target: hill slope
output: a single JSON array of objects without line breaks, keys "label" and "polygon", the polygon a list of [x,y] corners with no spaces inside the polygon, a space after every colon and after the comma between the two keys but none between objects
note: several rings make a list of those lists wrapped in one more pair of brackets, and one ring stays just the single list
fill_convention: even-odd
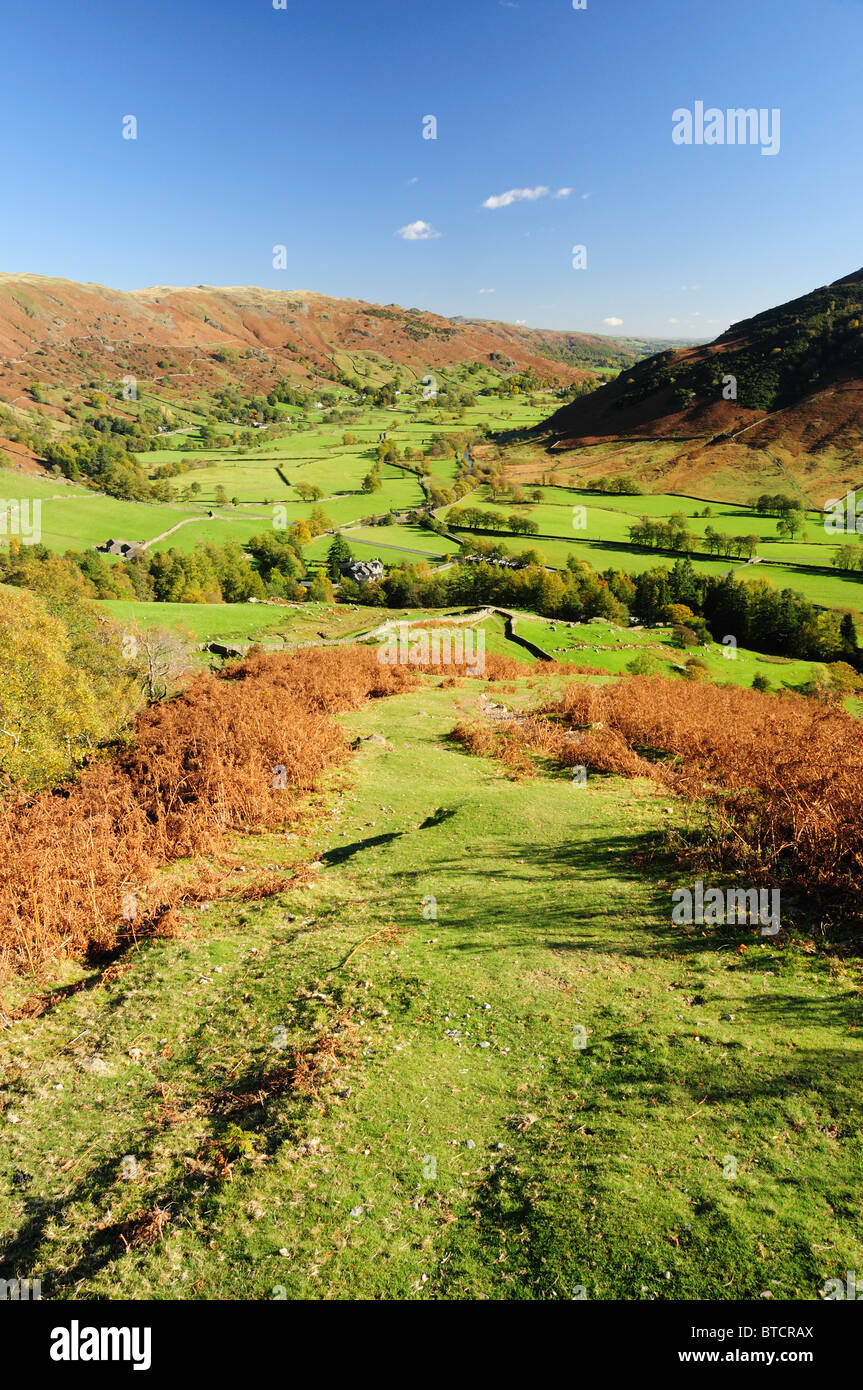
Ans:
[{"label": "hill slope", "polygon": [[98,285],[24,274],[0,274],[0,392],[10,401],[39,381],[74,389],[100,375],[117,380],[126,372],[164,385],[171,394],[189,398],[235,381],[254,391],[284,377],[298,386],[346,377],[373,384],[400,367],[407,384],[431,369],[475,362],[502,371],[531,370],[550,381],[565,384],[586,379],[590,369],[619,368],[654,350],[654,344],[543,330],[472,319],[451,320],[426,311],[337,299],[305,291],[286,292],[252,287],[154,287],[127,293]]},{"label": "hill slope", "polygon": [[[185,912],[181,936],[151,941],[61,1000],[46,1016],[16,1023],[6,1084],[7,1142],[0,1156],[2,1275],[42,1272],[44,1298],[718,1299],[817,1301],[826,1279],[860,1267],[861,1229],[856,1190],[861,1045],[854,1031],[856,965],[723,927],[692,934],[668,921],[674,868],[655,848],[663,828],[681,817],[651,785],[597,776],[579,790],[562,774],[514,784],[496,766],[458,752],[446,737],[455,719],[476,712],[478,695],[460,684],[373,701],[344,721],[362,746],[332,782],[322,816],[300,823],[298,836],[251,839],[241,846],[250,901]],[[254,892],[271,859],[285,866],[320,853],[313,884],[272,898]]]},{"label": "hill slope", "polygon": [[[863,273],[862,269],[830,285],[737,324],[708,345],[663,352],[624,371],[613,383],[560,409],[540,430],[553,453],[611,440],[685,442],[685,452],[671,450],[663,476],[666,488],[697,492],[706,474],[736,471],[757,485],[765,466],[779,484],[776,463],[814,500],[822,500],[847,482],[853,485],[863,432]],[[627,467],[638,461],[627,455]]]}]

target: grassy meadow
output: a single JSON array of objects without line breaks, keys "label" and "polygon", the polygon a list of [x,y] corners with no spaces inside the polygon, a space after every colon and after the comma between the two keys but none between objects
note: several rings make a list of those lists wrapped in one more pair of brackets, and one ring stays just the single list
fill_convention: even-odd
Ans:
[{"label": "grassy meadow", "polygon": [[[480,425],[503,431],[537,424],[556,404],[554,396],[538,396],[533,406],[524,398],[482,397],[459,418],[431,410],[413,397],[391,407],[360,409],[355,424],[327,422],[311,410],[306,428],[287,407],[283,418],[292,421],[290,434],[268,439],[264,430],[255,449],[230,443],[229,426],[222,426],[219,445],[190,451],[190,434],[166,435],[163,447],[140,457],[151,476],[164,463],[188,458],[195,468],[169,481],[176,500],[169,504],[118,501],[78,484],[9,471],[0,477],[10,495],[41,499],[41,542],[54,551],[92,547],[112,537],[145,543],[151,550],[188,552],[201,543],[244,543],[273,524],[306,520],[318,506],[334,529],[343,530],[358,559],[378,555],[386,564],[445,563],[459,552],[456,543],[405,522],[405,513],[424,504],[425,495],[416,476],[402,466],[383,465],[379,490],[366,494],[361,488],[382,432],[399,445],[420,448],[433,436]],[[695,535],[703,536],[708,526],[729,534],[758,535],[758,563],[746,565],[738,559],[696,553],[692,560],[697,570],[716,575],[734,570],[743,579],[763,578],[777,587],[793,587],[815,603],[863,613],[860,579],[832,569],[830,561],[842,539],[827,535],[818,512],[807,512],[802,533],[792,541],[777,539],[775,518],[758,516],[748,506],[657,492],[639,496],[603,495],[584,487],[560,485],[565,475],[534,449],[533,484],[544,474],[559,480],[542,486],[542,502],[494,501],[482,486],[454,505],[523,516],[539,527],[538,537],[497,534],[513,554],[537,549],[548,566],[562,568],[572,556],[601,569],[612,567],[631,574],[674,560],[672,555],[631,545],[628,528],[640,517],[664,518],[683,513]],[[451,486],[457,462],[452,458],[430,459],[432,485]],[[331,542],[325,533],[308,543],[304,554],[312,572],[319,567]],[[324,493],[318,503],[302,501],[296,487],[311,482]],[[585,451],[595,461],[617,457],[606,446]],[[369,527],[369,520],[395,512],[395,524]],[[526,445],[519,445],[513,456],[524,461]],[[442,507],[437,514],[444,522],[452,508]],[[187,493],[192,482],[200,489],[193,499]]]},{"label": "grassy meadow", "polygon": [[[683,929],[670,923],[670,894],[681,876],[663,842],[691,816],[651,784],[595,775],[581,788],[562,772],[513,783],[499,766],[469,756],[447,740],[455,721],[477,714],[479,690],[468,680],[444,690],[432,679],[419,691],[372,703],[341,720],[350,738],[370,739],[329,783],[301,830],[235,842],[250,900],[187,911],[175,939],[144,942],[108,973],[69,967],[65,993],[50,1012],[0,1035],[4,1080],[0,1165],[7,1191],[0,1222],[7,1267],[40,1271],[47,1298],[316,1299],[817,1299],[826,1280],[861,1266],[863,1229],[856,1193],[861,1156],[859,963],[814,949],[805,909],[796,907],[793,937],[781,946],[736,928]],[[319,855],[311,885],[257,901],[251,891],[261,871]],[[500,692],[515,709],[548,686],[529,674]],[[285,1056],[305,1060],[308,1088],[274,1086]]]}]

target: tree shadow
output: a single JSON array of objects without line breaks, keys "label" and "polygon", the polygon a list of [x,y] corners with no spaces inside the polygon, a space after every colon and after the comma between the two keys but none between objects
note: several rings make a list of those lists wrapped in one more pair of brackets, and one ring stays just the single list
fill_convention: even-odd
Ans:
[{"label": "tree shadow", "polygon": [[319,862],[329,867],[334,867],[349,860],[362,851],[388,844],[399,838],[407,832],[401,831],[385,833],[374,837],[370,837],[327,851],[320,856]]}]

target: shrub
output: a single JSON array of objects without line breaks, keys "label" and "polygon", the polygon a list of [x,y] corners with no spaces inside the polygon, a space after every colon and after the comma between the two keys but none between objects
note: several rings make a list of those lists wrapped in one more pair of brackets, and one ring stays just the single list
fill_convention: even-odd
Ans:
[{"label": "shrub", "polygon": [[177,859],[222,851],[227,832],[275,828],[297,819],[305,798],[327,770],[346,755],[346,737],[329,715],[359,706],[365,699],[409,688],[416,678],[408,668],[381,666],[375,652],[351,647],[272,656],[255,655],[219,676],[201,675],[182,695],[148,710],[137,720],[134,743],[113,760],[86,768],[75,782],[50,793],[9,801],[0,811],[0,964],[5,970],[40,967],[62,956],[109,950],[122,940],[162,930],[172,906],[196,895],[195,881],[164,878],[159,869]]},{"label": "shrub", "polygon": [[19,588],[3,587],[0,605],[0,790],[15,788],[40,789],[72,773],[75,767],[104,741],[116,737],[143,700],[137,663],[124,658],[121,631],[102,617],[95,606],[79,595],[71,604],[51,594],[41,596]]},{"label": "shrub", "polygon": [[690,680],[700,680],[707,679],[710,673],[709,667],[703,659],[698,657],[692,657],[687,660],[684,669],[684,678]]},{"label": "shrub", "polygon": [[706,801],[713,811],[707,847],[721,865],[741,864],[754,882],[791,882],[807,891],[828,896],[836,911],[860,920],[859,885],[863,867],[863,782],[858,771],[863,761],[863,724],[835,705],[792,695],[766,695],[757,691],[705,683],[686,688],[663,678],[633,678],[598,687],[570,684],[559,700],[540,706],[520,727],[519,738],[524,750],[540,750],[563,766],[582,764],[598,771],[645,776],[692,801]]},{"label": "shrub", "polygon": [[627,663],[627,669],[633,676],[647,676],[656,675],[661,668],[658,659],[648,652],[643,651],[638,653],[634,659]]}]

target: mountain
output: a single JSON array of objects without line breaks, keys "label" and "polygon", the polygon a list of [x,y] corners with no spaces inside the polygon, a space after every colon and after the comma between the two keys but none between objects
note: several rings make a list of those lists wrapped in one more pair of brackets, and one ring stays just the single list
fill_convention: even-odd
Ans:
[{"label": "mountain", "polygon": [[553,454],[610,442],[662,441],[664,463],[657,473],[657,451],[628,449],[619,456],[617,467],[676,491],[703,489],[705,475],[717,468],[726,476],[735,470],[749,483],[780,468],[810,497],[820,497],[858,477],[863,428],[863,274],[863,269],[799,298],[734,325],[710,344],[666,351],[626,368],[612,383],[561,408],[535,433]]},{"label": "mountain", "polygon": [[[118,381],[126,372],[164,389],[172,398],[198,399],[231,382],[255,393],[282,377],[295,386],[318,386],[342,377],[378,386],[400,368],[408,381],[427,373],[473,362],[503,373],[529,370],[553,384],[565,385],[587,380],[599,370],[618,370],[655,350],[657,344],[543,330],[473,319],[449,319],[423,310],[377,305],[301,291],[288,292],[252,287],[156,287],[123,293],[100,285],[24,274],[0,274],[0,395],[10,403],[20,395],[29,406],[32,382],[64,387],[74,393],[97,377]],[[42,413],[63,415],[58,405],[46,399]]]}]

